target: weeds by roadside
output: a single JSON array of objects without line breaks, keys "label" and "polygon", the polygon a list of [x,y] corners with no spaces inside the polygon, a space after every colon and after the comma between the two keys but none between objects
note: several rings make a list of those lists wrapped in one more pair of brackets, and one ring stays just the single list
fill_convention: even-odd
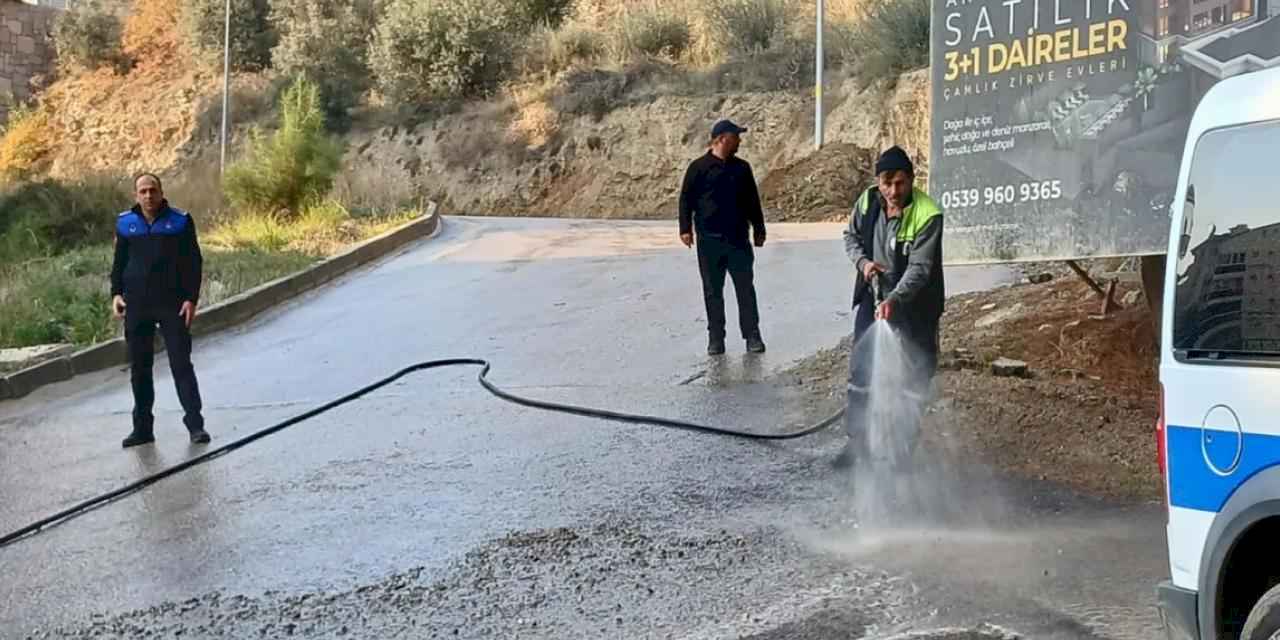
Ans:
[{"label": "weeds by roadside", "polygon": [[[376,236],[414,218],[420,212],[404,211],[392,214],[354,217],[334,203],[312,209],[297,222],[285,224],[258,214],[245,216],[209,230],[201,239],[204,258],[204,284],[201,307],[207,307],[254,287],[305,268],[351,244]],[[0,348],[20,347],[56,343],[88,344],[121,335],[121,325],[109,313],[109,277],[112,252],[109,245],[98,244],[46,256],[30,258],[20,263],[0,264]]]},{"label": "weeds by roadside", "polygon": [[308,208],[295,219],[286,219],[277,214],[251,213],[234,217],[204,236],[202,245],[218,250],[269,253],[296,253],[316,257],[328,255],[355,241],[374,236],[413,219],[420,212],[411,210],[399,210],[394,213],[354,216],[340,202],[330,200]]},{"label": "weeds by roadside", "polygon": [[[272,136],[256,136],[248,156],[230,168],[227,182],[220,181],[213,168],[172,181],[165,191],[175,206],[189,211],[195,219],[204,255],[204,286],[201,305],[208,306],[258,285],[299,270],[350,245],[379,234],[421,215],[420,210],[406,209],[403,194],[384,192],[357,215],[331,195],[341,164],[339,150],[325,132],[321,101],[316,86],[300,78],[285,94],[281,124]],[[82,345],[120,335],[121,326],[109,315],[109,279],[116,214],[133,203],[129,177],[94,177],[68,183],[50,179],[19,183],[0,193],[0,348],[66,343]],[[342,195],[355,199],[373,192],[368,185],[345,182]]]},{"label": "weeds by roadside", "polygon": [[57,254],[66,251],[110,241],[114,229],[115,213],[125,208],[131,200],[126,183],[104,176],[90,176],[77,181],[66,182],[51,180],[22,183],[5,192],[0,190],[0,267]]}]

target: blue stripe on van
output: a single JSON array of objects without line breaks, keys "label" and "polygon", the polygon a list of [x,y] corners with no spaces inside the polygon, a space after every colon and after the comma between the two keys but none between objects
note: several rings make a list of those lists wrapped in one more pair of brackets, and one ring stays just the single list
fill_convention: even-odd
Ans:
[{"label": "blue stripe on van", "polygon": [[[1219,512],[1232,494],[1251,477],[1266,469],[1280,464],[1280,436],[1245,433],[1243,451],[1238,466],[1230,475],[1223,477],[1214,472],[1205,461],[1205,454],[1202,450],[1200,427],[1167,427],[1167,470],[1170,486],[1170,502],[1172,506],[1210,512]],[[1236,451],[1234,434],[1215,431],[1213,441],[1205,446],[1209,457],[1219,469],[1228,469]]]}]

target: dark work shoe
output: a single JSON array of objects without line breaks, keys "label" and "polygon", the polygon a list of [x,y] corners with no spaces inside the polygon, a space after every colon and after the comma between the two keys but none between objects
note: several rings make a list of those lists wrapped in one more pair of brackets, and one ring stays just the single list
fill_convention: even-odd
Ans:
[{"label": "dark work shoe", "polygon": [[155,440],[153,433],[148,431],[142,431],[134,430],[122,441],[122,448],[128,448],[153,443]]},{"label": "dark work shoe", "polygon": [[721,355],[725,353],[725,343],[723,338],[710,338],[707,350],[708,355]]},{"label": "dark work shoe", "polygon": [[210,435],[203,429],[190,430],[190,439],[192,444],[208,444],[211,440]]},{"label": "dark work shoe", "polygon": [[752,353],[763,353],[766,349],[765,345],[761,337],[757,335],[746,339],[747,350]]}]

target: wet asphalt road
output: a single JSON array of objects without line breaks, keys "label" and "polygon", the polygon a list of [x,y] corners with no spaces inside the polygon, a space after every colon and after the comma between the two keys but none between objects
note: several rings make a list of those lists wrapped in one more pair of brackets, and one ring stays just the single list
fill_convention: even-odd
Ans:
[{"label": "wet asphalt road", "polygon": [[[421,373],[0,552],[0,638],[21,637],[514,637],[858,638],[924,631],[935,637],[1153,637],[1150,587],[1164,570],[1162,521],[1156,508],[1095,505],[1047,487],[1012,487],[951,460],[915,482],[946,487],[971,518],[947,529],[871,531],[850,516],[851,478],[826,466],[843,441],[835,430],[801,441],[765,444],[539,412],[488,396],[470,368]],[[724,358],[708,361],[695,259],[666,223],[449,218],[440,235],[245,326],[198,342],[195,357],[215,446],[295,415],[416,361],[457,356],[488,357],[495,365],[491,380],[511,391],[546,399],[766,431],[795,427],[832,408],[807,406],[766,378],[795,360],[836,343],[848,328],[849,267],[840,250],[839,225],[774,225],[756,264],[767,355],[747,358],[738,339]],[[157,446],[122,452],[130,404],[126,372],[109,371],[57,385],[0,406],[0,530],[6,531],[191,456],[162,358],[157,362]],[[990,286],[1012,277],[1001,269],[953,269],[947,274],[950,293]],[[736,312],[727,286],[731,339]]]}]

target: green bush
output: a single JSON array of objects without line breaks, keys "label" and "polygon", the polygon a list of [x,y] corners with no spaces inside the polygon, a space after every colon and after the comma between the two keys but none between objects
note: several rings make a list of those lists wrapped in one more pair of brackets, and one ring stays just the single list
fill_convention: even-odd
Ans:
[{"label": "green bush", "polygon": [[769,50],[785,38],[787,22],[787,0],[722,0],[707,5],[706,15],[714,41],[728,53],[756,53]]},{"label": "green bush", "polygon": [[92,178],[74,182],[64,182],[51,179],[22,183],[0,196],[0,267],[33,258],[52,256],[81,247],[111,242],[117,215],[134,203],[127,181],[115,181],[104,178]]},{"label": "green bush", "polygon": [[247,158],[228,168],[224,190],[230,203],[242,214],[251,212],[271,214],[285,213],[297,215],[307,203],[328,193],[341,166],[343,148],[325,132],[325,121],[317,85],[299,75],[282,97],[279,128],[269,137],[256,128],[252,131]]},{"label": "green bush", "polygon": [[[270,21],[270,4],[268,0],[231,0],[230,49],[230,63],[233,70],[254,72],[267,68],[271,61],[271,52],[278,39]],[[185,0],[182,4],[182,21],[187,40],[205,63],[221,67],[224,55],[225,0]]]},{"label": "green bush", "polygon": [[272,66],[286,76],[304,76],[318,85],[327,123],[337,131],[345,130],[350,122],[350,112],[372,86],[368,57],[368,36],[377,20],[368,8],[371,4],[362,0],[274,0],[271,19],[279,37],[279,43],[273,51]]},{"label": "green bush", "polygon": [[119,71],[127,70],[129,62],[122,49],[123,21],[109,6],[100,0],[89,0],[74,4],[68,11],[60,12],[54,22],[52,35],[58,63],[65,70],[80,68],[91,70],[106,66],[112,67]]},{"label": "green bush", "polygon": [[575,0],[507,0],[515,14],[514,18],[519,21],[526,30],[544,26],[554,29],[560,27],[566,18],[570,16],[573,12]]},{"label": "green bush", "polygon": [[467,97],[486,97],[492,94],[509,70],[515,40],[521,35],[521,23],[509,5],[496,5],[488,0],[391,0],[376,29],[370,54],[370,64],[382,94],[396,102],[423,103],[436,99],[453,99]]},{"label": "green bush", "polygon": [[663,57],[674,59],[681,57],[689,48],[693,39],[691,27],[688,18],[670,9],[655,5],[627,12],[616,22],[618,31],[612,43],[614,58],[619,62],[625,62],[640,56]]},{"label": "green bush", "polygon": [[844,66],[865,85],[882,78],[896,76],[902,73],[928,66],[930,45],[930,0],[887,0],[874,8],[864,20],[842,34],[841,57]]}]

